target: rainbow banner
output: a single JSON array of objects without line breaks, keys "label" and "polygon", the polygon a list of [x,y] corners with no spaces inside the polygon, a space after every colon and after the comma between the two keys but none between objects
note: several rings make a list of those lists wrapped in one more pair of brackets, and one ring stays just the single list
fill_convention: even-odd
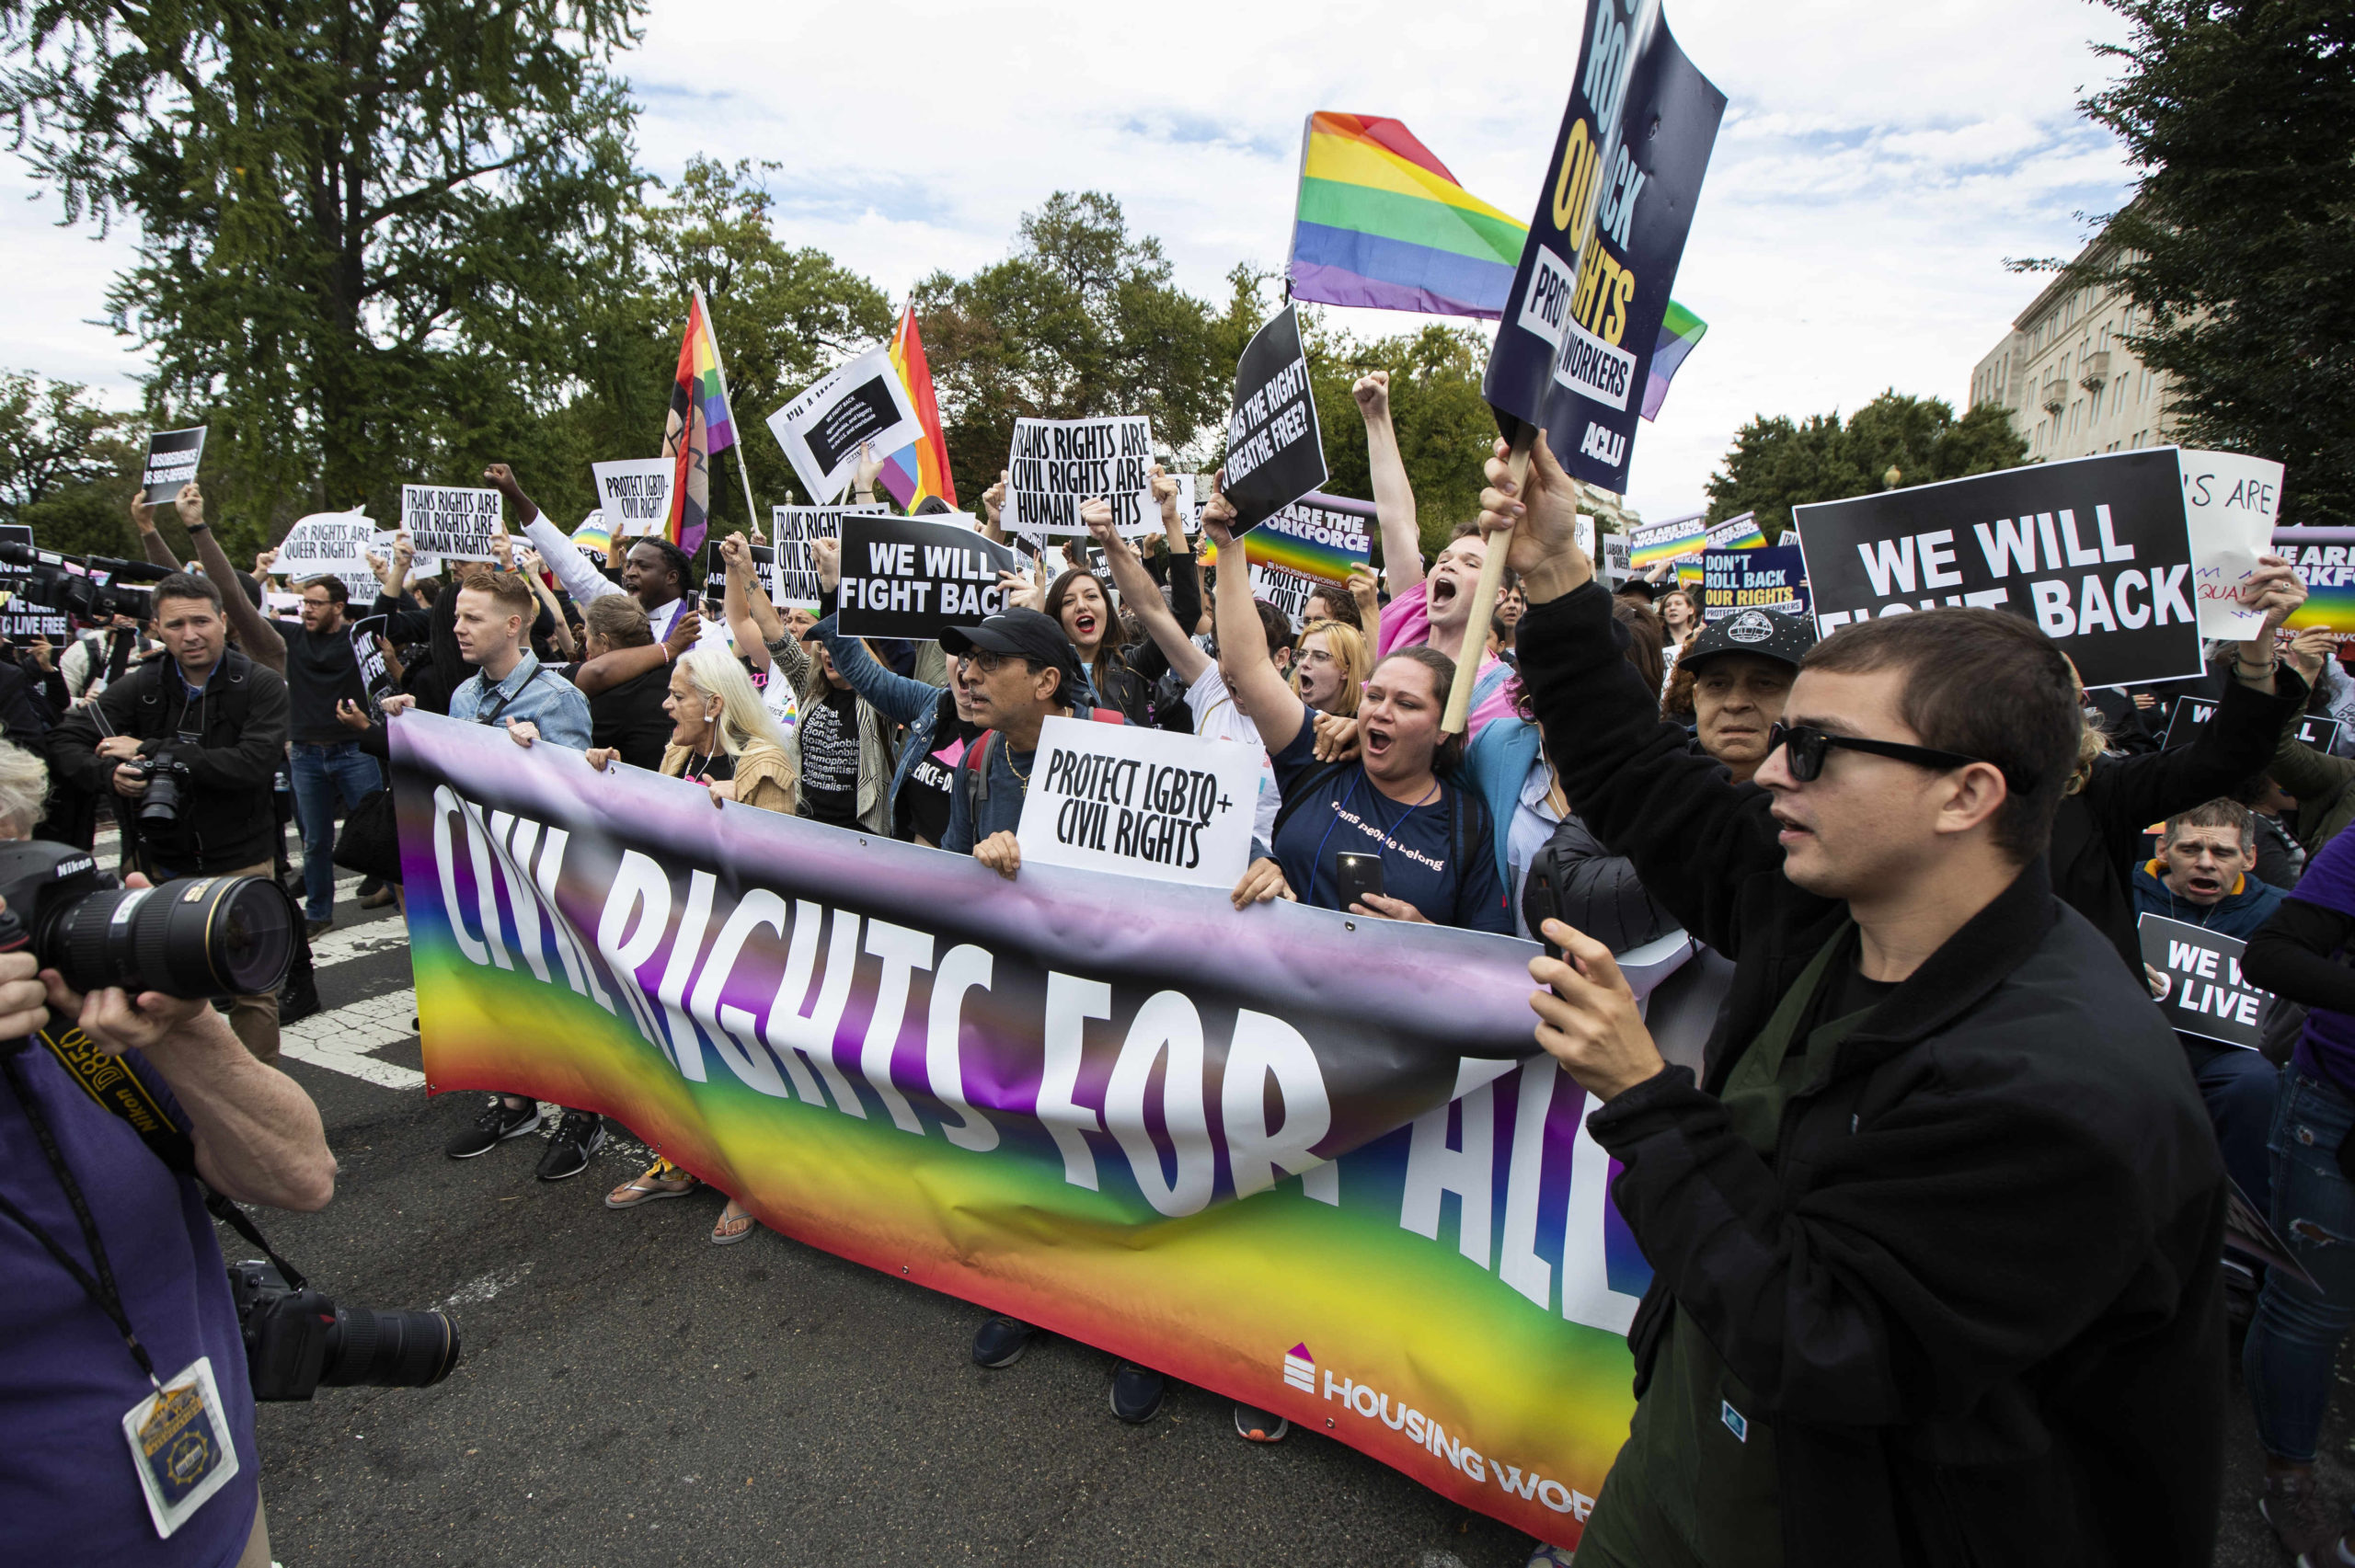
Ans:
[{"label": "rainbow banner", "polygon": [[1641,416],[1648,420],[1656,419],[1671,381],[1679,368],[1707,330],[1707,325],[1672,298],[1668,304],[1650,361]]},{"label": "rainbow banner", "polygon": [[590,512],[569,536],[571,544],[601,564],[608,562],[611,551],[611,532],[605,521],[603,509]]},{"label": "rainbow banner", "polygon": [[1254,567],[1275,567],[1320,582],[1347,585],[1351,567],[1370,563],[1371,541],[1367,525],[1375,519],[1372,503],[1312,492],[1284,508],[1244,536],[1246,559]]},{"label": "rainbow banner", "polygon": [[[395,718],[391,750],[429,1089],[509,1090],[604,1112],[791,1237],[1287,1416],[1553,1543],[1574,1544],[1634,1408],[1625,1331],[1650,1274],[1607,1198],[1613,1161],[1583,1130],[1589,1098],[1530,1042],[1526,944],[1463,930],[1359,920],[1288,902],[1234,911],[1223,891],[1035,865],[1009,883],[968,858],[710,800],[701,788],[626,767],[594,773],[580,754],[415,713]],[[1621,961],[1644,991],[1682,956],[1662,959]]]},{"label": "rainbow banner", "polygon": [[1705,522],[1705,512],[1637,526],[1628,533],[1630,570],[1639,574],[1673,562],[1693,561],[1697,572],[1699,557],[1707,550],[1745,550],[1763,547],[1768,544],[1752,513],[1747,512],[1713,525]]},{"label": "rainbow banner", "polygon": [[1440,161],[1397,120],[1317,110],[1305,122],[1295,223],[1288,272],[1292,298],[1302,301],[1496,319],[1500,316],[1524,245],[1528,226],[1467,192]]},{"label": "rainbow banner", "polygon": [[735,437],[724,386],[724,374],[699,287],[693,291],[667,418],[661,456],[673,460],[675,466],[665,537],[691,555],[700,549],[708,525],[708,471],[711,457],[734,444]]},{"label": "rainbow banner", "polygon": [[2272,534],[2272,548],[2291,563],[2306,585],[2309,596],[2284,624],[2283,632],[2292,633],[2312,628],[2322,628],[2337,634],[2355,635],[2355,527],[2277,528]]},{"label": "rainbow banner", "polygon": [[925,498],[938,498],[954,509],[957,500],[932,379],[911,303],[904,309],[889,348],[890,360],[923,429],[922,438],[885,457],[879,480],[903,510],[910,511]]}]

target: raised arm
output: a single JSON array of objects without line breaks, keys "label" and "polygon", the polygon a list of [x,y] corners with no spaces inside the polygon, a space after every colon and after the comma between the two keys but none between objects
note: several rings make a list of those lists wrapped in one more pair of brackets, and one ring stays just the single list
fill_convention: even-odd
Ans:
[{"label": "raised arm", "polygon": [[1235,513],[1216,486],[1202,513],[1203,528],[1219,548],[1221,565],[1214,589],[1215,626],[1225,678],[1240,709],[1254,721],[1266,750],[1272,757],[1292,742],[1306,718],[1306,707],[1270,659],[1264,629],[1250,590],[1248,572],[1242,549],[1226,526]]},{"label": "raised arm", "polygon": [[1161,595],[1129,542],[1118,534],[1108,501],[1097,499],[1085,503],[1080,515],[1103,552],[1114,583],[1127,607],[1132,611],[1179,679],[1190,686],[1210,665],[1210,658],[1190,639]]},{"label": "raised arm", "polygon": [[141,539],[143,550],[151,564],[176,570],[182,565],[160,536],[154,520],[155,507],[145,499],[144,487],[132,491],[130,506],[131,514]]},{"label": "raised arm", "polygon": [[859,697],[897,724],[906,725],[936,707],[942,688],[899,674],[875,660],[860,638],[842,636],[836,629],[836,617],[830,615],[817,623],[813,629],[831,655],[836,670]]},{"label": "raised arm", "polygon": [[754,568],[750,542],[742,535],[729,535],[721,541],[720,549],[725,567],[724,614],[737,647],[747,650],[760,648],[754,662],[764,662],[768,647],[785,635],[785,626],[767,593],[753,583]]},{"label": "raised arm", "polygon": [[996,482],[982,492],[983,519],[980,532],[993,543],[1005,544],[1005,534],[1001,522],[1002,512],[1007,484],[1007,474],[1003,470]]},{"label": "raised arm", "polygon": [[1712,760],[1690,753],[1683,728],[1660,717],[1656,694],[1626,661],[1607,594],[1593,579],[1592,563],[1575,544],[1576,488],[1540,437],[1524,484],[1515,487],[1507,475],[1502,445],[1489,466],[1481,525],[1492,533],[1512,529],[1507,562],[1521,573],[1530,609],[1517,639],[1522,676],[1569,803],[1601,841],[1630,858],[1646,889],[1691,933],[1729,956],[1738,955],[1737,892],[1750,875],[1780,869],[1784,857],[1765,790],[1730,783]]},{"label": "raised arm", "polygon": [[691,609],[679,616],[667,639],[662,642],[614,650],[582,663],[572,671],[571,683],[588,697],[593,697],[625,681],[659,669],[693,647],[700,632],[700,616]]},{"label": "raised arm", "polygon": [[520,527],[533,548],[537,550],[565,592],[578,604],[584,607],[596,599],[624,591],[586,561],[561,530],[546,520],[524,492],[506,464],[492,464],[484,474],[485,482],[500,491],[515,512]]},{"label": "raised arm", "polygon": [[286,661],[286,646],[281,633],[251,601],[244,590],[236,571],[205,520],[201,495],[196,481],[185,483],[175,500],[179,519],[190,537],[206,577],[222,588],[225,618],[249,658],[283,674]]},{"label": "raised arm", "polygon": [[1351,390],[1366,426],[1370,469],[1390,592],[1394,597],[1406,593],[1424,579],[1415,500],[1397,442],[1389,403],[1389,372],[1374,370],[1356,382]]},{"label": "raised arm", "polygon": [[553,622],[552,638],[567,661],[577,659],[580,651],[560,601],[544,576],[546,568],[544,559],[536,550],[526,548],[520,560],[519,567],[534,595],[548,612]]}]

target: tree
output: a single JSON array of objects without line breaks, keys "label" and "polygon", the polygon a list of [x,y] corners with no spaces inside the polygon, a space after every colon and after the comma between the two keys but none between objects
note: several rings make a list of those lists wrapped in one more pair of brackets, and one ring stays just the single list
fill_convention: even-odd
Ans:
[{"label": "tree", "polygon": [[1212,309],[1171,284],[1172,269],[1156,237],[1131,235],[1118,200],[1100,192],[1059,193],[1021,220],[1016,254],[962,280],[936,272],[915,289],[919,322],[938,396],[952,472],[976,497],[1005,465],[1017,418],[1066,418],[1111,414],[1146,414],[1157,442],[1172,452],[1188,447],[1205,426],[1223,421],[1231,391],[1234,357],[1219,357]]},{"label": "tree", "polygon": [[603,63],[636,36],[637,0],[282,0],[266,11],[224,0],[152,8],[128,0],[0,0],[0,100],[37,175],[60,192],[69,220],[137,220],[140,260],[109,296],[114,326],[155,350],[154,413],[213,418],[232,529],[251,537],[304,509],[391,498],[401,478],[454,477],[532,435],[582,372],[581,324],[598,314],[592,303],[626,275],[613,261],[626,203],[638,180],[628,140],[633,106]]},{"label": "tree", "polygon": [[1497,421],[1480,389],[1489,343],[1476,328],[1432,324],[1414,333],[1365,341],[1319,328],[1307,334],[1311,374],[1329,475],[1327,491],[1369,500],[1373,498],[1362,422],[1350,390],[1357,379],[1372,370],[1389,371],[1392,413],[1403,459],[1416,498],[1420,542],[1427,558],[1447,544],[1454,524],[1476,516],[1486,462],[1497,437]]},{"label": "tree", "polygon": [[2026,443],[2012,430],[2007,412],[1995,404],[1981,404],[1958,420],[1945,400],[1918,398],[1889,390],[1855,412],[1844,425],[1838,413],[1810,416],[1798,422],[1786,416],[1760,416],[1740,428],[1721,469],[1706,482],[1709,523],[1752,510],[1769,539],[1777,539],[1789,526],[1792,507],[1890,489],[1891,470],[1900,488],[2016,466],[2026,460]]},{"label": "tree", "polygon": [[64,489],[114,476],[121,465],[122,445],[118,436],[124,420],[88,399],[85,385],[52,381],[29,373],[0,371],[0,520],[21,523],[25,510],[53,498]]},{"label": "tree", "polygon": [[2187,444],[2267,456],[2286,464],[2283,522],[2355,523],[2355,10],[2340,0],[2103,0],[2132,24],[2131,42],[2100,50],[2124,63],[2121,78],[2081,107],[2120,137],[2139,171],[2133,200],[2108,221],[2103,243],[2079,264],[2048,260],[2016,263],[2125,292],[2146,326],[2125,340],[2142,362],[2169,376],[2174,433]]}]

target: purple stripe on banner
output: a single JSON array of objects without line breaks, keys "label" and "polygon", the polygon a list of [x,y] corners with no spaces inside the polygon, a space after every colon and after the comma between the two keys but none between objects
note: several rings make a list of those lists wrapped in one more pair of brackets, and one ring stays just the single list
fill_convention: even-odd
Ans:
[{"label": "purple stripe on banner", "polygon": [[1367,278],[1343,269],[1304,262],[1295,258],[1289,268],[1292,299],[1303,302],[1496,319],[1501,315],[1499,310],[1476,308],[1470,304],[1421,289],[1405,287]]},{"label": "purple stripe on banner", "polygon": [[1657,352],[1649,368],[1648,378],[1642,408],[1642,417],[1648,420],[1655,419],[1675,373],[1696,342],[1696,338],[1680,338],[1674,339]]},{"label": "purple stripe on banner", "polygon": [[1437,297],[1463,302],[1465,308],[1491,316],[1500,314],[1510,294],[1514,268],[1501,263],[1483,260],[1384,236],[1304,222],[1297,224],[1293,246],[1293,263],[1334,267],[1354,272],[1363,279],[1427,291]]},{"label": "purple stripe on banner", "polygon": [[884,459],[879,480],[885,489],[903,510],[909,507],[920,482],[916,448],[912,444],[890,454]]}]

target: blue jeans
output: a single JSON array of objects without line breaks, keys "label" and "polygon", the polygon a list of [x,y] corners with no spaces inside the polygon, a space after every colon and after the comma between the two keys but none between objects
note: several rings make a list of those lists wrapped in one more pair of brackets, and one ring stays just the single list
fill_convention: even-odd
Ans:
[{"label": "blue jeans", "polygon": [[2355,1316],[2355,1186],[2338,1168],[2338,1149],[2355,1124],[2355,1103],[2337,1088],[2293,1068],[2283,1070],[2269,1148],[2272,1172],[2271,1220],[2291,1251],[2321,1287],[2319,1293],[2287,1277],[2280,1268],[2269,1270],[2245,1344],[2244,1371],[2260,1441],[2272,1457],[2302,1464],[2314,1460],[2319,1429],[2334,1382],[2334,1366],[2340,1343]]},{"label": "blue jeans", "polygon": [[304,851],[304,870],[307,920],[323,921],[331,918],[335,874],[332,860],[337,803],[347,809],[384,784],[378,761],[362,751],[357,740],[333,743],[294,743],[292,748],[292,774]]},{"label": "blue jeans", "polygon": [[2280,1070],[2257,1051],[2189,1039],[2184,1042],[2194,1076],[2214,1129],[2226,1170],[2258,1212],[2270,1214],[2271,1169],[2269,1144],[2279,1096]]}]

